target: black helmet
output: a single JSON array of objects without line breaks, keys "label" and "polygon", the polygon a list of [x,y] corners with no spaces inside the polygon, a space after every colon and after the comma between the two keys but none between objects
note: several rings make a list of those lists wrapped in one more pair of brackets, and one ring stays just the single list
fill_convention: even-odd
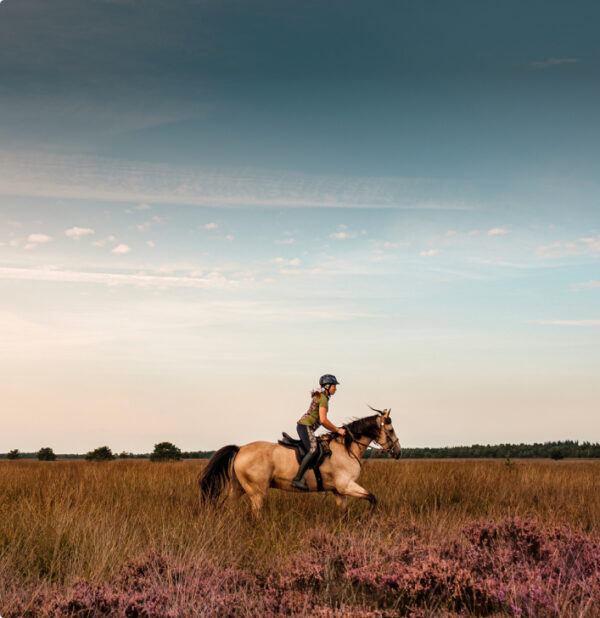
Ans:
[{"label": "black helmet", "polygon": [[319,379],[319,383],[322,388],[326,385],[331,385],[331,384],[335,385],[339,384],[339,383],[334,375],[330,374],[325,374]]}]

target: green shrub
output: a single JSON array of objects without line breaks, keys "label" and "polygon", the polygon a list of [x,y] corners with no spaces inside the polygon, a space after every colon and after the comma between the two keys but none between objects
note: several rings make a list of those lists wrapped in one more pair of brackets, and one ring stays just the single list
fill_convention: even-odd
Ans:
[{"label": "green shrub", "polygon": [[56,456],[52,448],[48,447],[41,447],[37,454],[37,458],[41,461],[56,461]]},{"label": "green shrub", "polygon": [[116,459],[111,450],[108,446],[103,446],[95,449],[89,452],[85,455],[85,459],[89,461],[106,461]]},{"label": "green shrub", "polygon": [[154,445],[154,450],[150,456],[150,461],[159,461],[180,460],[182,457],[181,450],[173,444],[169,442],[162,442]]}]

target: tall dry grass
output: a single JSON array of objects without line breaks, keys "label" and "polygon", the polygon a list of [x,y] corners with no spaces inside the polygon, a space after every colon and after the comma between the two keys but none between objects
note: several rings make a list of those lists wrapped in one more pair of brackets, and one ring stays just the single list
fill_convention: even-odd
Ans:
[{"label": "tall dry grass", "polygon": [[364,503],[351,500],[349,521],[340,523],[331,497],[324,494],[302,495],[271,491],[259,522],[252,521],[245,501],[230,511],[199,505],[197,478],[206,462],[151,463],[146,461],[119,461],[100,463],[77,461],[0,461],[0,616],[9,613],[11,600],[18,596],[22,607],[24,595],[68,587],[81,578],[95,583],[108,580],[133,561],[155,554],[176,565],[206,564],[250,572],[258,576],[284,575],[298,556],[307,549],[307,540],[315,530],[375,548],[390,547],[417,533],[420,543],[435,546],[461,541],[461,532],[474,521],[520,519],[537,521],[541,526],[564,525],[592,539],[600,537],[600,461],[527,461],[508,466],[502,461],[367,461],[363,467],[360,483],[375,494],[380,502],[374,517]]}]

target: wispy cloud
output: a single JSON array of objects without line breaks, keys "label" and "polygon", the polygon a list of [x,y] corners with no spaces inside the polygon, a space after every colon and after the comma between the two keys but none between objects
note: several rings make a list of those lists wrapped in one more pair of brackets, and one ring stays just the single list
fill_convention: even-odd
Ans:
[{"label": "wispy cloud", "polygon": [[117,241],[117,240],[116,236],[112,235],[107,236],[109,237],[95,241],[92,242],[92,245],[98,247],[102,247],[106,244],[111,244]]},{"label": "wispy cloud", "polygon": [[540,258],[555,258],[579,255],[591,255],[596,256],[600,255],[600,234],[595,237],[582,237],[577,240],[561,241],[556,241],[547,245],[538,246],[536,249],[536,255]]},{"label": "wispy cloud", "polygon": [[569,320],[551,319],[546,320],[530,320],[529,323],[533,323],[545,325],[554,325],[577,326],[600,326],[600,319],[589,319]]},{"label": "wispy cloud", "polygon": [[384,241],[383,243],[383,247],[386,248],[393,248],[406,247],[410,246],[410,242],[404,241]]},{"label": "wispy cloud", "polygon": [[299,208],[351,208],[462,211],[474,210],[473,206],[462,201],[447,200],[447,182],[436,179],[418,178],[370,178],[366,179],[310,174],[276,172],[261,169],[233,171],[227,173],[207,172],[197,167],[192,166],[113,161],[102,157],[50,155],[34,152],[0,151],[0,182],[1,194],[85,200],[96,200],[144,204],[153,203],[224,207]]},{"label": "wispy cloud", "polygon": [[431,249],[427,250],[424,250],[419,253],[420,256],[427,257],[436,255],[440,253],[440,249]]},{"label": "wispy cloud", "polygon": [[73,227],[68,229],[64,232],[66,236],[72,239],[78,240],[83,237],[94,234],[95,232],[92,228]]},{"label": "wispy cloud", "polygon": [[218,224],[215,222],[210,222],[205,224],[201,227],[206,230],[213,230],[218,228]]},{"label": "wispy cloud", "polygon": [[242,280],[235,280],[229,279],[219,272],[211,272],[202,277],[180,276],[165,276],[154,274],[132,273],[91,272],[45,268],[20,268],[0,267],[0,279],[39,281],[46,281],[78,283],[95,283],[109,285],[133,285],[145,287],[174,287],[207,288],[235,286],[243,282]]},{"label": "wispy cloud", "polygon": [[534,61],[530,62],[530,67],[537,69],[545,69],[564,64],[571,64],[575,63],[580,62],[580,58],[550,58],[543,61]]},{"label": "wispy cloud", "polygon": [[590,280],[590,281],[579,283],[574,285],[573,287],[575,290],[589,288],[595,288],[600,287],[600,281]]},{"label": "wispy cloud", "polygon": [[290,259],[286,259],[281,257],[277,257],[272,260],[272,262],[280,266],[298,266],[301,262],[301,260],[297,257]]},{"label": "wispy cloud", "polygon": [[161,217],[157,216],[153,216],[151,219],[143,223],[136,226],[138,231],[145,231],[151,227],[163,223],[164,221]]},{"label": "wispy cloud", "polygon": [[348,230],[346,224],[340,224],[337,231],[333,233],[329,234],[329,237],[337,240],[343,240],[356,238],[358,235],[358,233],[353,231]]}]

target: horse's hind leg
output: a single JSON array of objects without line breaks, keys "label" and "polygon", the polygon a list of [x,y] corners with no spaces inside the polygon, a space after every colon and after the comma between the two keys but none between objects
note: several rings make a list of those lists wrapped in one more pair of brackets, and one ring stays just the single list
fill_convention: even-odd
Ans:
[{"label": "horse's hind leg", "polygon": [[233,478],[230,485],[229,492],[227,498],[227,507],[233,507],[237,503],[244,493],[243,489],[237,478]]},{"label": "horse's hind leg", "polygon": [[250,499],[252,509],[252,513],[254,518],[258,518],[263,505],[266,493],[254,487],[252,493],[247,491]]}]

